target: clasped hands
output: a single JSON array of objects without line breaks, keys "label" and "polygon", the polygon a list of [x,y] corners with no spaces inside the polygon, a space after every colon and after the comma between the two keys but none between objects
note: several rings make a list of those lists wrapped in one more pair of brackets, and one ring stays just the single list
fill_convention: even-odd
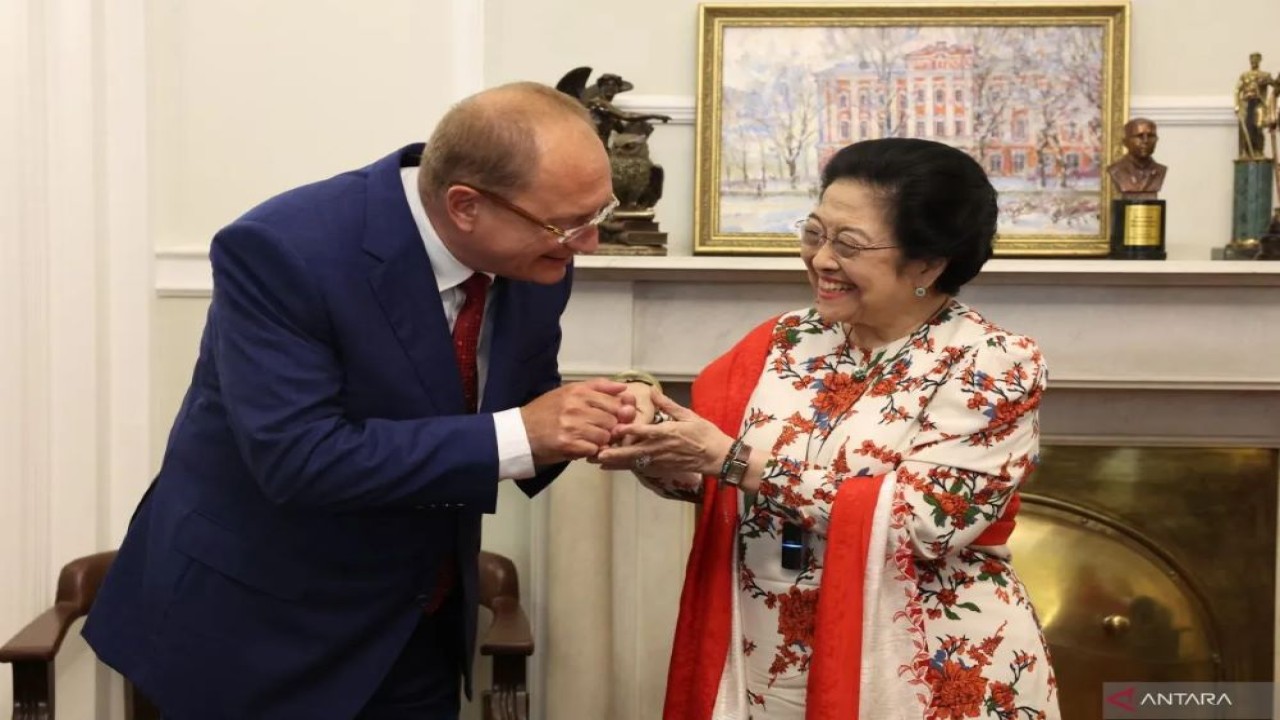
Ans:
[{"label": "clasped hands", "polygon": [[[613,431],[613,443],[588,460],[608,470],[632,470],[644,476],[678,479],[685,484],[698,485],[703,475],[717,474],[734,440],[713,424],[672,400],[655,388],[632,384],[637,406],[635,422],[617,425]],[[660,423],[653,422],[657,412],[663,413],[668,419]]]},{"label": "clasped hands", "polygon": [[[584,458],[609,470],[637,469],[651,475],[715,474],[733,441],[714,425],[647,385],[597,378],[590,380],[566,384],[541,396],[520,408],[535,464],[544,465]],[[670,420],[654,425],[655,410],[663,412]]]}]

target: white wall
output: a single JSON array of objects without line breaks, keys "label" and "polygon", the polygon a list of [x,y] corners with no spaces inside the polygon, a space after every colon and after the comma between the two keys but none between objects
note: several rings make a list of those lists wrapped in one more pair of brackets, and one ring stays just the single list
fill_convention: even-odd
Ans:
[{"label": "white wall", "polygon": [[364,165],[405,144],[422,139],[453,99],[471,90],[467,68],[454,69],[466,60],[476,38],[455,38],[454,26],[471,3],[442,0],[379,0],[367,4],[336,0],[222,0],[215,2],[152,0],[148,6],[150,117],[150,158],[155,196],[150,210],[157,245],[204,243],[213,232],[260,201],[285,189]]}]

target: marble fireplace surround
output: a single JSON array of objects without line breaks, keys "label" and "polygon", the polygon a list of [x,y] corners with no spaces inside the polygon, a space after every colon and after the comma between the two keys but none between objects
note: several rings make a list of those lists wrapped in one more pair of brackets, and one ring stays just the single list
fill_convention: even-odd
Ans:
[{"label": "marble fireplace surround", "polygon": [[[961,298],[997,323],[1038,339],[1050,368],[1050,385],[1041,414],[1045,443],[1074,444],[1280,447],[1280,263],[993,260],[979,279],[962,291]],[[546,717],[583,717],[583,706],[616,718],[659,717],[670,635],[692,524],[692,506],[657,499],[621,474],[613,479],[579,462],[534,509],[532,547],[535,608],[545,681]],[[810,292],[797,258],[686,257],[648,258],[598,256],[579,259],[573,299],[567,312],[561,366],[567,378],[589,377],[636,366],[654,373],[683,395],[690,377],[764,317],[808,304]]]}]

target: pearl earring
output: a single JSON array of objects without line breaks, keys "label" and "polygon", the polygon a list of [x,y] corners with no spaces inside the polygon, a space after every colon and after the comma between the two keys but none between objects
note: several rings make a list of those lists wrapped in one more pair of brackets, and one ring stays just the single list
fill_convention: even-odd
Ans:
[{"label": "pearl earring", "polygon": [[914,291],[915,296],[922,298],[926,296],[927,290],[924,286],[917,286]]}]

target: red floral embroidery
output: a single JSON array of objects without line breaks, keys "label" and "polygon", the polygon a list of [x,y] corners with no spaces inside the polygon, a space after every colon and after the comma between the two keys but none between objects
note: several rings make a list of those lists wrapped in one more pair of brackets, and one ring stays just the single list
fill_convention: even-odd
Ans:
[{"label": "red floral embroidery", "polygon": [[814,409],[819,413],[831,418],[839,417],[845,414],[862,393],[864,384],[856,381],[848,374],[833,372],[827,374],[822,380],[822,386],[813,402]]},{"label": "red floral embroidery", "polygon": [[1006,683],[998,682],[991,682],[991,700],[1002,710],[1009,711],[1015,709],[1015,696],[1012,686]]},{"label": "red floral embroidery", "polygon": [[933,717],[939,720],[956,720],[978,717],[986,694],[987,679],[982,676],[982,668],[978,666],[964,667],[958,662],[953,660],[946,660],[939,670],[935,681],[934,704],[938,711]]},{"label": "red floral embroidery", "polygon": [[779,632],[786,646],[798,644],[806,648],[812,647],[817,605],[818,589],[801,590],[793,586],[787,593],[779,596]]}]

